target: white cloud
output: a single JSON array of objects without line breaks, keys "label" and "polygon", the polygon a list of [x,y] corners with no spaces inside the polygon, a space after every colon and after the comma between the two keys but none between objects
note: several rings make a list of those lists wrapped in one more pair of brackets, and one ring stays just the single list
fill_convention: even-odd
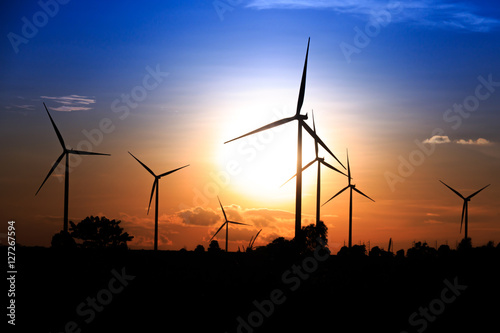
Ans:
[{"label": "white cloud", "polygon": [[57,97],[47,96],[41,96],[42,99],[47,99],[63,105],[56,107],[48,107],[52,110],[57,111],[81,111],[90,110],[93,108],[88,106],[96,103],[96,99],[88,96],[72,95],[62,96]]},{"label": "white cloud", "polygon": [[462,139],[455,141],[457,144],[474,145],[487,145],[492,143],[486,139],[482,138],[479,138],[476,140],[475,141],[471,139],[467,140]]},{"label": "white cloud", "polygon": [[64,105],[66,106],[52,107],[48,107],[52,110],[57,111],[64,111],[68,112],[73,111],[81,111],[90,110],[93,108],[85,107],[72,106],[68,106]]},{"label": "white cloud", "polygon": [[334,0],[251,0],[246,7],[257,9],[329,9],[342,13],[346,13],[365,16],[372,16],[372,13],[388,8],[392,8],[391,22],[408,22],[433,28],[460,30],[479,32],[487,32],[500,26],[500,20],[496,18],[487,17],[475,13],[476,9],[473,5],[465,3],[444,3],[440,1],[423,0],[407,2],[390,1]]},{"label": "white cloud", "polygon": [[443,136],[435,135],[429,139],[425,139],[423,142],[423,143],[436,144],[440,144],[449,143],[451,142],[448,136]]},{"label": "white cloud", "polygon": [[440,136],[436,135],[432,137],[423,141],[423,143],[436,144],[440,144],[453,143],[467,145],[488,145],[492,143],[488,140],[483,138],[478,138],[477,140],[467,139],[469,140],[461,139],[451,141],[448,136]]}]

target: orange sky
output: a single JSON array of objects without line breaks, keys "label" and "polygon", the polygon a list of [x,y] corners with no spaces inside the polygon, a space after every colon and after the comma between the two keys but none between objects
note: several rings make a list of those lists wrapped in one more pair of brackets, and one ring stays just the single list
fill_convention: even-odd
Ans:
[{"label": "orange sky", "polygon": [[[53,235],[62,229],[64,180],[58,168],[35,198],[34,194],[62,150],[42,103],[46,103],[68,147],[107,153],[113,156],[87,156],[71,160],[69,218],[76,223],[93,214],[121,220],[125,230],[134,236],[131,248],[152,249],[154,226],[154,203],[150,215],[146,215],[153,177],[126,152],[131,152],[158,174],[187,164],[191,165],[160,180],[159,248],[173,250],[205,245],[223,221],[217,197],[222,201],[230,218],[253,226],[230,228],[230,251],[236,250],[262,229],[255,246],[265,245],[277,237],[293,238],[294,226],[295,180],[280,186],[296,172],[296,122],[228,144],[224,142],[295,112],[307,41],[311,37],[306,90],[302,114],[315,114],[317,133],[345,165],[348,148],[354,183],[376,203],[354,193],[353,241],[386,247],[392,237],[395,249],[409,248],[413,240],[454,246],[460,239],[461,200],[437,180],[441,180],[467,196],[491,182],[490,186],[471,200],[469,207],[469,234],[474,245],[500,241],[500,131],[499,19],[495,18],[489,4],[470,6],[442,5],[439,10],[422,3],[420,9],[407,5],[362,48],[355,27],[365,27],[373,10],[382,10],[376,2],[366,2],[346,12],[332,1],[328,7],[314,8],[318,3],[309,1],[310,9],[279,7],[272,9],[238,6],[221,21],[210,2],[202,5],[185,2],[161,3],[140,9],[123,4],[118,15],[102,15],[114,9],[97,11],[83,4],[71,3],[16,51],[5,38],[0,55],[4,69],[0,82],[0,114],[2,162],[0,166],[0,220],[6,231],[8,220],[15,220],[19,244],[48,246]],[[329,242],[334,254],[347,239],[349,197],[347,191],[323,207],[321,215],[329,229]],[[316,167],[312,167],[303,174],[302,226],[315,222]],[[12,31],[22,33],[22,19],[41,9],[35,3],[14,5],[4,12],[3,36]],[[346,185],[346,178],[322,168],[322,204]],[[304,132],[303,165],[314,158],[314,141]],[[357,46],[357,51],[346,58],[345,44]],[[320,155],[337,168],[338,164],[320,148]],[[216,237],[222,245],[224,234]]]}]

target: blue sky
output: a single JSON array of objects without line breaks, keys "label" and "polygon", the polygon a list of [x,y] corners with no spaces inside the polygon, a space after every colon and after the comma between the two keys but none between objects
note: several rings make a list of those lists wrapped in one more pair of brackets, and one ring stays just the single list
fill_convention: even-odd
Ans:
[{"label": "blue sky", "polygon": [[[380,1],[293,1],[289,0],[215,1],[79,2],[74,0],[64,4],[46,0],[46,11],[36,0],[4,5],[0,30],[4,42],[0,43],[0,117],[3,154],[8,162],[2,165],[2,187],[14,191],[18,195],[2,197],[7,206],[1,217],[33,221],[26,224],[26,244],[45,244],[60,227],[61,203],[62,185],[54,179],[35,199],[32,195],[59,153],[58,143],[42,106],[45,101],[68,144],[76,146],[105,119],[110,119],[113,127],[92,149],[112,153],[112,160],[84,158],[71,180],[73,219],[99,213],[122,220],[138,235],[136,247],[147,247],[150,243],[144,206],[150,191],[148,175],[141,174],[126,152],[130,150],[158,168],[170,169],[189,163],[193,166],[177,179],[172,177],[172,188],[183,188],[174,194],[165,193],[162,206],[164,226],[175,225],[164,234],[164,248],[194,247],[211,235],[213,224],[190,230],[193,241],[180,237],[186,227],[183,210],[191,209],[208,214],[220,213],[214,193],[205,195],[207,200],[197,200],[197,191],[204,192],[230,161],[237,161],[243,171],[226,183],[216,183],[223,202],[234,207],[233,213],[252,222],[252,210],[265,209],[269,229],[262,232],[262,242],[278,235],[291,236],[293,228],[280,213],[293,211],[293,195],[270,186],[293,175],[293,166],[279,161],[294,161],[293,132],[286,128],[274,134],[271,144],[255,146],[256,158],[249,162],[240,145],[222,145],[226,141],[294,111],[308,36],[311,40],[304,114],[314,108],[318,130],[345,162],[345,148],[349,148],[361,187],[378,199],[376,207],[360,201],[359,221],[385,221],[384,211],[398,207],[386,230],[401,234],[408,229],[420,238],[427,235],[427,216],[439,216],[432,224],[440,235],[451,233],[450,240],[461,237],[453,227],[455,222],[454,198],[434,187],[438,177],[448,177],[450,183],[469,191],[500,179],[494,170],[500,165],[500,87],[495,86],[500,80],[500,5],[493,1],[420,1],[402,2]],[[385,173],[397,174],[401,156],[407,159],[416,148],[416,142],[434,142],[436,151],[408,177],[391,187]],[[493,224],[500,211],[489,208],[500,192],[492,185],[477,209],[481,227],[499,240],[500,229]],[[345,200],[326,208],[328,226],[343,233]],[[462,116],[453,110],[453,105],[473,102],[477,86],[492,80],[491,90],[480,88],[488,97],[479,101],[475,110]],[[305,188],[304,211],[313,216],[314,183]],[[341,185],[338,178],[326,176],[325,197]],[[137,103],[127,105],[123,98],[146,91]],[[87,177],[93,177],[95,171],[100,179],[98,188],[91,188]],[[39,19],[36,33],[22,27]],[[372,234],[385,243],[387,234],[379,230]],[[270,171],[264,183],[254,181],[259,174]],[[241,242],[249,235],[255,231],[241,229]],[[453,122],[443,119],[448,109],[455,118]],[[429,215],[418,212],[421,206],[429,207]],[[156,71],[161,83],[147,76]],[[425,201],[428,192],[436,193],[431,201]],[[313,150],[305,150],[305,164]],[[483,231],[481,241],[486,241],[489,234]],[[399,237],[409,243],[412,236]],[[112,107],[126,107],[117,113]],[[283,225],[271,225],[277,218]],[[156,86],[145,90],[144,83]],[[443,203],[437,193],[444,195]]]}]

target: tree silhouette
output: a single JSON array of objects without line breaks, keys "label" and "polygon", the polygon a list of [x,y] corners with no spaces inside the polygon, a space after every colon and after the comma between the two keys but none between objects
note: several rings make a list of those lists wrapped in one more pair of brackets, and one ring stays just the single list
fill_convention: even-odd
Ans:
[{"label": "tree silhouette", "polygon": [[[309,226],[302,227],[302,235],[304,239],[304,249],[306,252],[310,252],[314,251],[317,246],[326,246],[328,242],[327,236],[328,234],[328,228],[323,221],[319,221],[317,225],[313,224],[307,225]],[[319,244],[318,237],[322,242],[324,244]]]},{"label": "tree silhouette", "polygon": [[428,257],[435,257],[437,254],[437,250],[428,246],[429,245],[425,242],[423,243],[419,241],[415,243],[413,247],[407,250],[407,257],[419,258]]},{"label": "tree silhouette", "polygon": [[375,247],[372,247],[369,253],[369,256],[372,257],[378,257],[382,255],[382,250],[377,246],[373,246]]},{"label": "tree silhouette", "polygon": [[75,225],[71,220],[70,225],[71,236],[76,239],[83,241],[80,246],[84,248],[127,248],[127,242],[132,240],[134,236],[130,236],[127,232],[123,232],[123,229],[119,225],[122,221],[110,220],[105,217],[90,216]]},{"label": "tree silhouette", "polygon": [[458,245],[457,251],[463,252],[471,250],[472,248],[471,238],[464,238]]},{"label": "tree silhouette", "polygon": [[221,251],[221,249],[217,240],[212,240],[209,245],[208,250],[208,252],[211,252],[216,253]]},{"label": "tree silhouette", "polygon": [[343,246],[336,255],[343,256],[350,256],[361,257],[366,255],[367,249],[366,251],[366,247],[363,243],[363,245],[353,245],[350,249],[346,246]]},{"label": "tree silhouette", "polygon": [[196,253],[201,253],[205,252],[205,250],[204,246],[200,244],[201,245],[197,245],[194,251]]},{"label": "tree silhouette", "polygon": [[77,246],[75,241],[67,231],[63,230],[53,236],[51,242],[51,247],[57,249],[75,249]]}]

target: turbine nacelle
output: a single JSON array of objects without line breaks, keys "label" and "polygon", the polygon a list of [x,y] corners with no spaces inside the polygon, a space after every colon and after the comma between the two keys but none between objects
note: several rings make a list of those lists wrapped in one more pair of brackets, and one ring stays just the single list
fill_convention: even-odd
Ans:
[{"label": "turbine nacelle", "polygon": [[299,114],[296,115],[292,118],[299,120],[307,120],[308,118],[308,114],[306,113],[305,115]]}]

